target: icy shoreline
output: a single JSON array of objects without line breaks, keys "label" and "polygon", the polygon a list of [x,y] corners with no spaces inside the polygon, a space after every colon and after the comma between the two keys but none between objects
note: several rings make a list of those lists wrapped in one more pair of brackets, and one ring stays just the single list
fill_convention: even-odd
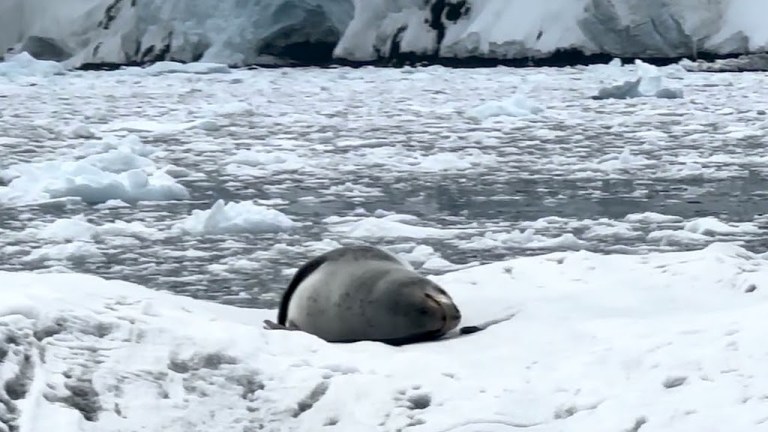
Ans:
[{"label": "icy shoreline", "polygon": [[4,430],[115,431],[161,430],[174,431],[286,430],[447,431],[507,431],[526,426],[533,431],[630,430],[638,425],[650,431],[711,430],[754,431],[765,427],[766,357],[762,321],[768,309],[768,261],[737,246],[720,243],[695,251],[631,256],[568,252],[523,258],[471,268],[436,277],[462,308],[466,325],[516,310],[516,318],[471,336],[398,348],[367,342],[332,345],[304,333],[263,331],[260,320],[273,317],[274,311],[236,308],[153,291],[133,284],[77,274],[43,274],[0,272],[0,333],[4,341],[0,366],[0,424]]}]

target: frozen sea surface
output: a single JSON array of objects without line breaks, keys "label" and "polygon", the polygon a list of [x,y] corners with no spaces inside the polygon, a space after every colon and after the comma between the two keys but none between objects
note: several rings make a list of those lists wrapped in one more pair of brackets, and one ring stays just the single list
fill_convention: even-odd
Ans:
[{"label": "frozen sea surface", "polygon": [[426,273],[440,274],[467,266],[556,251],[583,249],[599,253],[628,254],[700,249],[713,242],[732,242],[759,254],[768,248],[768,156],[765,151],[768,129],[768,88],[764,74],[689,74],[676,65],[658,70],[668,86],[683,90],[683,99],[640,98],[615,100],[592,100],[599,90],[637,78],[636,66],[601,65],[583,68],[454,70],[445,68],[229,70],[225,68],[158,74],[134,68],[113,72],[0,73],[0,270],[74,271],[134,282],[149,287],[240,306],[273,308],[296,266],[311,256],[341,244],[364,241],[386,246]]}]

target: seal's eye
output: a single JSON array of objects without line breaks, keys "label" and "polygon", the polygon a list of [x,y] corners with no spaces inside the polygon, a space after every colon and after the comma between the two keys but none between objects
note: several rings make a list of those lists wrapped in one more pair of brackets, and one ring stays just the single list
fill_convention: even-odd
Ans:
[{"label": "seal's eye", "polygon": [[424,316],[429,315],[429,308],[425,307],[419,307],[417,310],[418,314]]}]

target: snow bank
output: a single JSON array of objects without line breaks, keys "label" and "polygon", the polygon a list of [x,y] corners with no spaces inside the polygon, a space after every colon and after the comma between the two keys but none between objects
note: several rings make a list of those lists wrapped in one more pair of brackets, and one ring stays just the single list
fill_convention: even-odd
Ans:
[{"label": "snow bank", "polygon": [[[323,44],[336,44],[351,18],[353,12],[351,0],[257,0],[246,2],[235,0],[212,1],[162,0],[70,0],[52,5],[48,0],[7,0],[0,4],[0,48],[4,52],[6,48],[27,49],[32,55],[59,61],[75,66],[87,63],[113,63],[148,62],[160,60],[195,61],[239,65],[268,61],[264,56],[271,55],[290,58],[303,55],[314,55],[313,50],[323,49]],[[316,44],[297,54],[296,46],[303,43]]]},{"label": "snow bank", "polygon": [[279,211],[265,207],[259,206],[251,202],[227,203],[223,200],[217,200],[210,210],[193,210],[192,215],[174,225],[175,230],[197,235],[236,234],[234,233],[257,233],[280,232],[293,228],[297,224]]},{"label": "snow bank", "polygon": [[336,57],[354,60],[370,60],[400,53],[435,54],[444,57],[479,57],[504,59],[549,56],[557,50],[576,49],[588,54],[601,53],[624,57],[663,57],[696,56],[697,52],[734,53],[760,52],[768,48],[768,31],[758,18],[768,12],[768,5],[758,0],[710,0],[704,8],[699,0],[551,0],[546,2],[535,0],[403,0],[396,2],[388,0],[356,0],[355,16],[334,52]]},{"label": "snow bank", "polygon": [[524,427],[539,432],[649,429],[656,431],[704,430],[755,431],[764,426],[765,412],[762,396],[768,392],[767,351],[762,323],[768,310],[768,263],[734,245],[716,244],[699,251],[631,256],[571,252],[516,259],[435,277],[452,295],[463,312],[465,326],[517,312],[516,317],[479,333],[450,340],[399,347],[374,343],[328,344],[306,333],[262,330],[261,320],[274,317],[275,311],[240,309],[152,291],[137,285],[76,274],[37,274],[0,272],[0,337],[3,341],[0,398],[7,409],[0,418],[5,430],[134,431],[328,430],[441,432],[446,431],[508,431]]}]

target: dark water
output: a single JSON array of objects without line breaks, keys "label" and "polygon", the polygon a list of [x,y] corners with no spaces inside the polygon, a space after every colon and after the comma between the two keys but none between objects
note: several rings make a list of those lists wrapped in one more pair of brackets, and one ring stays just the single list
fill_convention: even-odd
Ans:
[{"label": "dark water", "polygon": [[[104,244],[102,260],[67,261],[66,266],[71,270],[127,280],[155,288],[247,307],[276,307],[277,298],[273,294],[280,292],[291,276],[282,270],[294,268],[311,256],[301,249],[306,242],[332,238],[346,244],[360,241],[329,233],[322,221],[328,216],[349,214],[359,207],[373,212],[380,209],[417,216],[430,226],[454,226],[472,223],[498,231],[515,229],[518,223],[553,216],[577,220],[620,219],[628,214],[654,211],[687,219],[713,215],[724,221],[748,222],[768,213],[768,179],[754,174],[743,178],[714,181],[646,181],[620,180],[606,181],[543,179],[515,179],[463,176],[423,179],[362,177],[355,179],[355,184],[379,185],[383,195],[355,204],[342,197],[307,203],[297,200],[303,195],[300,182],[287,186],[291,193],[273,195],[291,203],[278,208],[296,221],[309,224],[285,234],[246,234],[209,236],[202,238],[168,237],[157,239],[141,239],[127,246]],[[85,204],[0,210],[0,230],[14,231],[27,220],[50,220],[82,214],[94,222],[111,220],[138,221],[148,225],[167,222],[169,214],[184,215],[197,208],[208,209],[212,200],[240,198],[215,187],[192,189],[193,196],[204,202],[174,203],[144,203],[137,207],[101,210]],[[456,242],[434,239],[413,241],[430,246],[455,265],[476,262],[487,263],[519,256],[546,253],[553,249],[526,249],[514,246],[480,250],[461,250]],[[584,249],[609,253],[635,253],[664,249],[643,237],[633,239],[602,239],[590,241]],[[23,247],[18,254],[7,254],[0,267],[4,270],[29,270],[45,268],[51,264],[23,262],[20,258],[36,245],[22,241],[5,244]],[[207,270],[208,265],[239,257],[254,261],[254,268],[215,272]],[[768,250],[768,235],[758,235],[742,240],[745,248],[758,252]],[[570,232],[578,238],[587,229],[555,226],[546,232],[537,232],[553,238]],[[368,241],[381,246],[396,246],[410,243],[406,238]],[[166,251],[184,251],[190,249],[205,252],[203,256],[171,256]],[[700,248],[699,244],[675,245],[675,250]],[[273,245],[282,243],[295,249],[272,250]],[[638,227],[639,232],[649,233],[658,227]],[[762,226],[768,228],[768,219],[763,219]],[[691,189],[700,191],[694,195],[686,192]],[[556,203],[546,202],[556,196]]]},{"label": "dark water", "polygon": [[[702,248],[707,242],[663,244],[646,236],[661,229],[682,230],[684,222],[664,224],[632,224],[633,237],[585,236],[591,227],[619,222],[630,213],[655,212],[690,219],[712,216],[729,223],[750,222],[761,228],[761,232],[726,236],[712,235],[710,241],[732,241],[761,254],[768,246],[768,163],[753,156],[764,153],[766,134],[728,139],[729,125],[753,127],[764,119],[751,108],[731,109],[728,101],[739,96],[745,105],[762,103],[768,92],[727,75],[687,77],[686,101],[590,101],[584,97],[595,79],[578,70],[515,71],[520,74],[553,74],[539,83],[539,91],[554,115],[488,124],[465,119],[462,110],[516,91],[508,71],[496,70],[415,72],[378,70],[243,71],[232,81],[197,77],[153,84],[148,78],[133,81],[104,72],[73,77],[69,91],[53,86],[0,88],[13,97],[28,96],[42,104],[9,107],[0,136],[18,140],[0,145],[0,169],[17,162],[55,159],[80,144],[64,136],[57,127],[63,116],[90,119],[92,125],[138,115],[155,119],[218,104],[223,97],[226,104],[261,85],[262,98],[273,98],[267,109],[218,116],[221,131],[186,131],[175,136],[138,133],[143,141],[165,152],[155,163],[172,163],[194,174],[177,180],[190,190],[191,200],[179,202],[139,202],[129,207],[104,209],[77,201],[20,207],[0,206],[0,270],[42,270],[63,266],[70,270],[134,282],[153,288],[240,306],[274,308],[294,269],[322,249],[307,244],[331,239],[342,244],[366,242],[408,253],[417,245],[430,245],[438,255],[454,264],[482,263],[573,248],[566,243],[547,247],[508,244],[480,250],[462,247],[487,233],[510,233],[544,217],[564,218],[537,227],[535,234],[551,239],[570,234],[585,242],[577,247],[601,253],[641,253]],[[197,209],[208,209],[218,199],[232,201],[281,199],[283,204],[271,205],[302,225],[284,233],[193,236],[171,232],[171,225]],[[157,231],[155,235],[104,236],[93,239],[101,255],[42,262],[28,259],[29,254],[51,242],[23,232],[37,222],[47,222],[82,214],[94,226],[116,221],[138,222]],[[451,238],[408,239],[391,236],[381,239],[352,238],[329,228],[326,217],[359,214],[361,208],[371,214],[379,209],[419,217],[419,225],[463,230]],[[312,171],[265,171],[257,166],[248,176],[227,171],[225,160],[237,151],[253,148],[299,154]],[[447,170],[427,172],[404,169],[392,161],[410,154],[459,153],[471,148],[496,161],[461,172]],[[604,171],[595,161],[628,148],[648,163]],[[702,169],[682,176],[674,173],[692,152]],[[363,196],[331,188],[348,184],[372,189],[375,194]],[[640,134],[651,131],[665,135],[663,144],[648,144]],[[367,161],[366,155],[399,144],[398,152]],[[23,130],[18,122],[46,118],[48,124]],[[303,142],[300,146],[263,141],[275,137]],[[74,91],[81,100],[61,94],[42,105],[46,95]],[[94,120],[88,104],[109,113]],[[351,86],[330,84],[319,94],[316,83],[335,82]],[[349,138],[360,142],[352,146],[336,144]],[[455,86],[458,73],[464,85]],[[263,88],[265,79],[274,87]]]}]

